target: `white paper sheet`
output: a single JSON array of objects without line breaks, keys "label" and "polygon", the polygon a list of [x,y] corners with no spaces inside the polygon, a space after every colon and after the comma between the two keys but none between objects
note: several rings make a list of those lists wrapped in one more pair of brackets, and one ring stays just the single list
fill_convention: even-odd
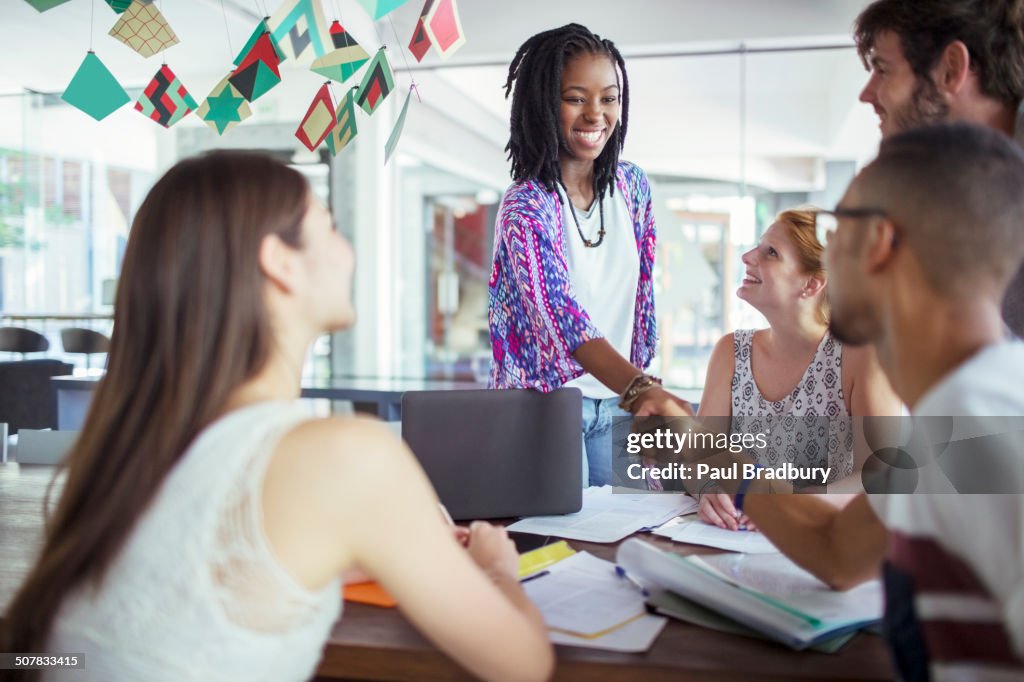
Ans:
[{"label": "white paper sheet", "polygon": [[671,539],[676,542],[695,544],[712,547],[729,551],[753,554],[763,554],[778,553],[779,551],[762,533],[754,531],[735,531],[724,529],[698,521],[693,521],[670,525],[655,529],[653,533]]},{"label": "white paper sheet", "polygon": [[683,494],[658,494],[614,493],[611,486],[586,488],[583,492],[583,502],[581,511],[574,514],[526,518],[508,526],[508,530],[591,542],[606,543],[616,542],[637,531],[658,526],[676,516],[693,512],[697,506],[693,498]]},{"label": "white paper sheet", "polygon": [[615,574],[615,565],[583,551],[553,565],[549,570],[549,574],[524,583],[523,588],[530,599],[538,606],[548,626],[551,641],[558,644],[619,651],[638,652],[647,650],[664,626],[666,618],[647,614],[644,604],[645,598],[636,586]]}]

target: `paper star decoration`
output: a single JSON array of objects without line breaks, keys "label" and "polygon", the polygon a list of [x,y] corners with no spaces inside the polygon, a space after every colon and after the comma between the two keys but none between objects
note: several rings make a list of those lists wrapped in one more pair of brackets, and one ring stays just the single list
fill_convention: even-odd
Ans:
[{"label": "paper star decoration", "polygon": [[324,140],[334,127],[336,122],[336,116],[328,85],[324,84],[319,90],[295,133],[296,137],[311,151],[315,150]]},{"label": "paper star decoration", "polygon": [[281,82],[278,55],[269,33],[264,33],[257,40],[239,66],[229,77],[230,82],[245,99],[252,102]]},{"label": "paper star decoration", "polygon": [[141,0],[134,0],[108,33],[121,41],[143,56],[149,57],[179,42],[178,38],[156,6],[144,4]]},{"label": "paper star decoration", "polygon": [[320,0],[285,0],[268,22],[273,38],[287,58],[307,63],[316,57],[324,56],[330,48],[331,40],[326,27]]},{"label": "paper star decoration", "polygon": [[356,101],[368,115],[372,115],[394,88],[394,80],[392,72],[386,57],[384,48],[380,48],[368,68],[360,86]]},{"label": "paper star decoration", "polygon": [[62,96],[63,100],[99,121],[128,102],[130,98],[111,73],[93,52],[88,52]]},{"label": "paper star decoration", "polygon": [[365,50],[342,26],[339,21],[335,20],[330,27],[330,33],[334,50],[316,59],[311,65],[311,70],[323,76],[339,82],[343,82],[355,74],[358,69],[369,60],[369,55]]},{"label": "paper star decoration", "polygon": [[380,19],[392,11],[405,4],[409,0],[358,0],[360,5],[362,5],[375,21]]},{"label": "paper star decoration", "polygon": [[355,109],[355,96],[356,88],[352,88],[338,106],[336,118],[336,124],[327,137],[327,144],[332,157],[340,153],[357,134],[357,129]]},{"label": "paper star decoration", "polygon": [[456,0],[434,0],[423,20],[426,32],[428,37],[443,59],[447,59],[465,44],[466,40],[464,35],[459,17]]},{"label": "paper star decoration", "polygon": [[198,106],[185,87],[170,68],[165,63],[157,72],[140,97],[135,106],[136,109],[152,120],[167,128],[175,124]]},{"label": "paper star decoration", "polygon": [[251,116],[251,109],[247,101],[241,94],[229,81],[229,77],[225,76],[211,91],[197,111],[197,115],[220,135],[229,129]]},{"label": "paper star decoration", "polygon": [[[236,67],[239,66],[259,39],[264,34],[270,34],[270,30],[265,19],[260,22],[238,54],[233,62]],[[277,54],[279,62],[284,61],[285,56],[271,35],[270,40]]]}]

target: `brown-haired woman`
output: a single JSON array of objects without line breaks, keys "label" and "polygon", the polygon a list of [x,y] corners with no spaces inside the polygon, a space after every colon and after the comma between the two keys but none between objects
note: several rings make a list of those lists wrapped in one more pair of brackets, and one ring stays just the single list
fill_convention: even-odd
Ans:
[{"label": "brown-haired woman", "polygon": [[[750,449],[762,465],[777,467],[789,461],[807,470],[818,465],[831,468],[826,482],[829,492],[860,492],[859,472],[870,451],[850,417],[900,415],[901,406],[879,366],[871,347],[845,347],[828,332],[828,305],[825,293],[827,280],[822,261],[823,247],[815,233],[815,211],[809,208],[782,211],[754,248],[741,256],[747,272],[736,295],[762,313],[769,323],[768,329],[735,331],[722,337],[713,349],[697,416],[743,417],[737,427],[745,432],[772,430],[766,448]],[[717,492],[713,483],[704,483],[699,494],[701,520],[728,529],[752,527],[744,515],[737,514],[729,495]],[[827,433],[820,433],[817,454],[808,442],[825,421],[783,420],[784,416],[828,417]],[[832,500],[839,503],[844,500],[838,495]],[[758,422],[759,417],[775,418]]]},{"label": "brown-haired woman", "polygon": [[[355,318],[350,294],[354,262],[352,250],[299,173],[265,155],[216,152],[180,162],[155,184],[133,222],[117,295],[107,374],[99,385],[83,431],[66,462],[67,482],[48,526],[42,553],[7,612],[0,651],[86,653],[82,680],[305,680],[311,676],[339,611],[342,578],[359,572],[380,581],[424,634],[477,676],[492,679],[541,679],[549,676],[554,660],[541,618],[516,581],[517,555],[503,530],[477,523],[458,540],[442,518],[434,492],[409,451],[383,425],[364,419],[314,419],[299,400],[300,370],[310,343],[322,332],[347,328]],[[13,679],[31,679],[32,671],[19,671]]]}]

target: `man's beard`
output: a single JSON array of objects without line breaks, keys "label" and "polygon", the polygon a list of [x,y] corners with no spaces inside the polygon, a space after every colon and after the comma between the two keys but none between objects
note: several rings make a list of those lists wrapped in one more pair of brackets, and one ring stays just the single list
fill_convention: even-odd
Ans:
[{"label": "man's beard", "polygon": [[904,109],[891,112],[897,131],[904,131],[914,128],[946,121],[949,117],[949,105],[944,99],[930,76],[917,78],[911,100]]}]

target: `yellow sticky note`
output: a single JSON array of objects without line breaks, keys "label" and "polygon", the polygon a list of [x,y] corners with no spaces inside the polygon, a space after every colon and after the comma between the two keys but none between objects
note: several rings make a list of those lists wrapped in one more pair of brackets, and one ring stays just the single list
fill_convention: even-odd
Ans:
[{"label": "yellow sticky note", "polygon": [[520,555],[519,568],[519,575],[520,579],[540,571],[576,553],[566,542],[562,540],[525,553]]}]

